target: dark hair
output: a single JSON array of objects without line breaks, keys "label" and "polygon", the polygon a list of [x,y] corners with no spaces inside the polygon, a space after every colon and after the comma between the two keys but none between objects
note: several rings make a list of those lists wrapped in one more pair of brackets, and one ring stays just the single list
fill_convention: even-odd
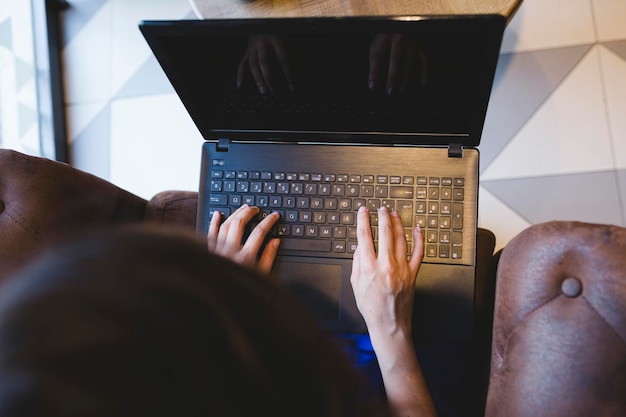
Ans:
[{"label": "dark hair", "polygon": [[133,228],[87,237],[53,250],[11,279],[0,294],[0,413],[3,417],[44,415],[51,416],[249,416],[253,415],[290,416],[358,416],[381,415],[380,404],[370,398],[366,383],[327,336],[282,287],[225,259],[209,254],[204,244],[187,235]]}]

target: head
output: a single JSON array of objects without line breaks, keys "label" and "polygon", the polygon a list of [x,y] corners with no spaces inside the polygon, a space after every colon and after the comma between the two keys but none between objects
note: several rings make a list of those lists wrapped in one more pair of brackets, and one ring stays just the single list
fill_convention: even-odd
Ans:
[{"label": "head", "polygon": [[225,259],[209,254],[203,243],[190,236],[143,229],[124,229],[80,239],[52,250],[12,278],[0,293],[0,416],[48,415],[133,416],[247,416],[259,414],[277,416],[365,416],[378,411],[375,404],[367,404],[367,389],[361,378],[309,316],[281,287]]}]

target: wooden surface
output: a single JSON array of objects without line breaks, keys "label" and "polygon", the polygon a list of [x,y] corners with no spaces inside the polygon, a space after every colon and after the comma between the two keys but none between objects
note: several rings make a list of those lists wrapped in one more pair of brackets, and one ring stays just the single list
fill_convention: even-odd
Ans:
[{"label": "wooden surface", "polygon": [[345,16],[390,15],[428,15],[457,14],[502,14],[510,20],[520,4],[522,0],[375,0],[371,1],[365,0],[190,0],[191,5],[198,16],[202,18],[243,18],[268,17]]}]

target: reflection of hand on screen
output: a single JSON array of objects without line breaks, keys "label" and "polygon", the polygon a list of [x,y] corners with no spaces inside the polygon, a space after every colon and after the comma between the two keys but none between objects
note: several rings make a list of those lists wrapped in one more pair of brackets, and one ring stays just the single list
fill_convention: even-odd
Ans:
[{"label": "reflection of hand on screen", "polygon": [[248,68],[259,92],[263,94],[274,89],[278,80],[276,65],[280,66],[280,71],[284,76],[287,87],[292,91],[294,87],[293,74],[286,47],[281,39],[275,36],[267,35],[254,35],[249,38],[247,49],[239,64],[237,76],[237,88],[241,87],[244,83],[244,79]]},{"label": "reflection of hand on screen", "polygon": [[383,79],[385,72],[387,77],[384,87],[387,94],[400,93],[404,92],[411,82],[426,83],[428,64],[426,55],[415,38],[402,34],[384,33],[377,34],[370,46],[368,86],[373,90],[382,87]]}]

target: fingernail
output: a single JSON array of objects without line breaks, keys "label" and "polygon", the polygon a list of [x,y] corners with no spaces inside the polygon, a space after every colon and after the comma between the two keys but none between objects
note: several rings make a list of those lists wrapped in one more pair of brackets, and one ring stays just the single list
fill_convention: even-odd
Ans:
[{"label": "fingernail", "polygon": [[266,93],[266,89],[265,86],[260,85],[259,84],[258,89],[261,94],[265,94]]},{"label": "fingernail", "polygon": [[387,207],[385,206],[381,206],[379,209],[379,211],[387,211]]},{"label": "fingernail", "polygon": [[392,216],[395,217],[399,217],[399,215],[397,211],[393,210],[391,213]]},{"label": "fingernail", "polygon": [[364,206],[360,206],[358,211],[361,213],[365,213],[367,211],[367,207],[363,205]]}]

